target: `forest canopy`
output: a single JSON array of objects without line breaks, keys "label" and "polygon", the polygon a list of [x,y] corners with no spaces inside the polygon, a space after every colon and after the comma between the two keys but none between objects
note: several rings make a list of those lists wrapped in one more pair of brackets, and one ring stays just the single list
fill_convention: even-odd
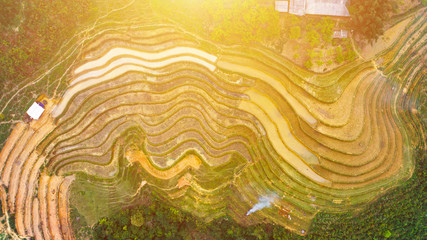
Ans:
[{"label": "forest canopy", "polygon": [[376,40],[379,36],[383,34],[385,22],[391,17],[391,14],[395,12],[397,8],[397,2],[394,0],[359,0],[357,1],[350,1],[349,10],[351,17],[350,26],[354,31],[354,33],[363,39],[369,42]]}]

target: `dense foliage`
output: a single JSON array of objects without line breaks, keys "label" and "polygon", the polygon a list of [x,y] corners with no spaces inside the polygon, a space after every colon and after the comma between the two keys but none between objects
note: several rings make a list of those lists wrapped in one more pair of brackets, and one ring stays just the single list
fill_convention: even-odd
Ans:
[{"label": "dense foliage", "polygon": [[91,0],[77,0],[69,1],[65,0],[51,1],[38,0],[26,1],[11,1],[1,0],[0,5],[0,31],[0,84],[1,89],[11,90],[21,81],[30,76],[42,67],[64,42],[74,34],[76,28],[92,15],[95,15],[96,10]]},{"label": "dense foliage", "polygon": [[255,0],[217,0],[213,1],[205,1],[203,9],[207,12],[205,24],[213,29],[211,33],[210,33],[213,40],[227,43],[247,43],[253,41],[262,42],[260,41],[276,38],[278,37],[280,33],[279,16],[272,6],[268,7],[262,6]]},{"label": "dense foliage", "polygon": [[274,239],[282,239],[278,237],[283,235],[295,238],[300,237],[288,231],[279,226],[261,224],[244,228],[228,217],[222,217],[209,223],[205,223],[199,219],[177,209],[161,200],[154,193],[149,205],[142,205],[133,209],[127,209],[123,211],[111,218],[102,218],[94,228],[93,235],[93,239]]},{"label": "dense foliage", "polygon": [[279,14],[271,4],[267,6],[259,4],[257,0],[178,0],[174,1],[162,0],[152,0],[152,4],[155,9],[170,18],[182,24],[193,31],[206,35],[213,40],[219,42],[229,44],[239,44],[253,42],[263,42],[278,38],[280,34]]},{"label": "dense foliage", "polygon": [[1,0],[0,1],[0,7],[1,5],[0,14],[0,26],[3,31],[3,28],[10,25],[14,22],[18,15],[20,8],[21,5],[19,1]]},{"label": "dense foliage", "polygon": [[[73,1],[61,0],[54,1],[36,0],[22,1],[0,0],[0,107],[0,148],[4,144],[11,131],[11,122],[22,118],[23,114],[38,95],[43,94],[52,96],[57,87],[58,78],[62,67],[57,67],[55,73],[50,75],[42,81],[34,82],[34,79],[47,69],[49,63],[66,43],[79,31],[89,24],[93,24],[98,15],[98,11],[95,0],[77,0]],[[15,104],[5,104],[14,96]],[[28,86],[25,90],[18,93],[24,86]],[[61,84],[62,91],[65,84]],[[29,79],[33,80],[30,85]]]},{"label": "dense foliage", "polygon": [[386,21],[390,18],[392,13],[396,11],[397,7],[397,2],[394,0],[359,0],[357,1],[350,1],[349,11],[351,15],[351,21],[350,26],[354,31],[355,34],[360,36],[363,39],[370,41],[376,40],[384,31],[384,25]]},{"label": "dense foliage", "polygon": [[349,40],[333,39],[333,31],[338,27],[342,29],[346,19],[334,19],[326,17],[317,17],[297,16],[290,14],[280,14],[274,10],[274,2],[264,2],[256,0],[179,0],[172,1],[162,0],[151,0],[153,8],[158,12],[179,23],[186,28],[211,40],[224,44],[252,44],[256,42],[282,53],[296,63],[309,69],[315,67],[325,71],[334,65],[353,60],[356,55]]},{"label": "dense foliage", "polygon": [[241,226],[228,217],[222,217],[209,223],[204,223],[199,219],[177,209],[161,200],[155,193],[147,205],[142,205],[132,209],[127,209],[110,218],[102,218],[94,228],[93,235],[94,239],[278,239],[282,240],[289,239],[412,239],[425,239],[427,235],[427,205],[426,180],[427,174],[426,154],[420,147],[416,152],[417,165],[413,177],[403,185],[393,190],[370,205],[366,209],[359,213],[331,214],[321,213],[317,215],[307,236],[302,237],[279,226],[268,224],[262,224],[246,227]]},{"label": "dense foliage", "polygon": [[357,214],[352,213],[340,214],[329,214],[323,213],[318,215],[313,223],[312,228],[310,233],[313,239],[382,239],[386,238],[395,239],[426,239],[427,235],[427,195],[426,188],[427,170],[426,153],[420,146],[415,152],[414,158],[417,161],[414,174],[412,178],[401,186],[391,191],[370,205],[363,211]]}]

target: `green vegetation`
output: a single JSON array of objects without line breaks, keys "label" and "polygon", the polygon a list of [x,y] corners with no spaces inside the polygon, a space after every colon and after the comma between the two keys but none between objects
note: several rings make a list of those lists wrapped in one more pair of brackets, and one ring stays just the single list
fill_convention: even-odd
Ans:
[{"label": "green vegetation", "polygon": [[360,0],[356,1],[350,1],[349,12],[350,10],[351,18],[350,27],[355,31],[353,32],[362,39],[370,42],[376,40],[384,31],[384,26],[386,21],[390,19],[391,13],[396,12],[397,6],[397,2],[394,0]]},{"label": "green vegetation", "polygon": [[143,211],[133,211],[131,215],[131,223],[133,226],[140,227],[144,224],[144,215]]},{"label": "green vegetation", "polygon": [[[153,193],[148,203],[131,209],[125,209],[113,217],[100,219],[93,229],[93,238],[96,239],[283,239],[282,237],[286,237],[285,239],[296,239],[301,237],[279,226],[268,224],[260,224],[247,227],[243,227],[239,225],[231,218],[227,216],[219,217],[208,224],[186,212],[181,211],[160,198],[157,194]],[[134,216],[137,215],[139,219],[144,219],[142,224],[138,226],[134,224]]]},{"label": "green vegetation", "polygon": [[227,0],[219,0],[215,1],[205,1],[203,8],[207,10],[205,28],[209,27],[213,29],[211,33],[212,40],[224,43],[248,43],[254,41],[261,42],[265,40],[270,40],[278,37],[280,32],[279,23],[279,14],[271,7],[264,7],[259,5],[256,0],[245,1],[243,0],[235,0],[231,1]]},{"label": "green vegetation", "polygon": [[[78,30],[90,23],[98,16],[98,10],[94,0],[83,0],[69,1],[63,0],[46,2],[42,0],[28,1],[15,1],[1,0],[0,7],[0,106],[7,108],[1,112],[1,120],[16,120],[21,119],[26,110],[38,95],[45,94],[52,96],[61,77],[64,69],[58,68],[43,80],[33,84],[14,98],[15,103],[5,106],[6,103],[17,90],[30,83],[29,79],[33,80],[48,68],[48,63],[54,59],[55,55],[63,45],[73,37]],[[0,148],[4,143],[11,130],[11,124],[0,124]],[[57,90],[64,90],[64,83]]]},{"label": "green vegetation", "polygon": [[[146,197],[147,201],[145,204],[123,210],[114,216],[100,219],[93,229],[93,239],[224,239],[278,239],[282,240],[289,239],[380,239],[386,238],[395,239],[424,239],[427,235],[427,206],[426,202],[427,194],[424,190],[427,186],[425,181],[427,173],[426,153],[419,147],[416,153],[417,165],[413,177],[403,185],[393,190],[370,205],[360,213],[353,213],[335,214],[321,213],[317,215],[307,236],[302,237],[277,225],[267,224],[260,224],[246,227],[239,225],[229,217],[223,216],[211,222],[206,223],[188,213],[179,210],[174,206],[154,193],[150,196]],[[151,191],[146,190],[144,194],[149,195]]]},{"label": "green vegetation", "polygon": [[[138,166],[135,165],[130,167],[122,166],[126,163],[121,163],[118,177],[120,181],[112,179],[103,179],[87,175],[83,173],[79,173],[74,183],[71,187],[70,205],[74,207],[89,225],[93,225],[99,219],[102,217],[114,214],[124,207],[129,207],[138,200],[133,197],[131,197],[137,190],[139,186],[137,183],[141,182],[141,176],[138,172]],[[117,199],[121,199],[121,201],[117,201]]]},{"label": "green vegetation", "polygon": [[96,9],[93,5],[93,1],[88,0],[66,1],[66,0],[47,2],[42,0],[21,2],[19,1],[6,1],[4,0],[0,2],[1,6],[0,11],[1,32],[0,53],[0,63],[1,89],[12,89],[22,80],[33,75],[35,71],[41,68],[64,42],[71,37],[77,27],[85,21],[91,16],[96,16]]},{"label": "green vegetation", "polygon": [[[284,53],[288,58],[293,59],[296,63],[309,69],[314,67],[322,69],[327,61],[327,67],[333,68],[333,63],[340,65],[354,59],[356,55],[350,42],[345,40],[333,39],[333,31],[337,26],[344,29],[345,20],[334,20],[327,17],[323,18],[302,16],[302,17],[288,14],[279,16],[278,12],[274,10],[273,4],[263,4],[255,0],[246,1],[240,0],[228,1],[224,0],[204,1],[177,0],[172,2],[163,0],[152,0],[152,4],[155,10],[180,24],[187,29],[214,41],[224,44],[246,44],[257,42]],[[313,53],[322,50],[335,50],[337,46],[341,46],[343,56],[338,56],[334,53],[313,58]]]},{"label": "green vegetation", "polygon": [[290,29],[290,39],[299,39],[301,35],[301,28],[298,26],[292,26]]},{"label": "green vegetation", "polygon": [[11,26],[15,21],[19,15],[18,16],[21,6],[21,5],[19,1],[1,0],[0,1],[0,7],[1,5],[0,14],[0,28],[2,31]]},{"label": "green vegetation", "polygon": [[206,35],[214,41],[229,44],[238,44],[254,42],[261,42],[270,41],[278,38],[280,33],[279,14],[274,9],[272,5],[267,7],[261,5],[255,0],[226,0],[196,1],[180,0],[174,1],[156,0],[152,0],[152,4],[155,9],[190,29],[194,30],[200,34]]},{"label": "green vegetation", "polygon": [[390,239],[424,239],[427,235],[427,194],[425,190],[427,186],[425,180],[427,176],[426,152],[420,146],[415,153],[415,158],[417,162],[413,177],[402,185],[386,194],[372,204],[368,205],[366,209],[359,213],[331,214],[321,213],[314,220],[310,234],[313,235],[313,239],[359,239],[363,238],[368,239],[382,239],[388,235]]},{"label": "green vegetation", "polygon": [[322,71],[322,69],[333,68],[333,64],[338,65],[354,60],[356,58],[356,54],[349,39],[333,39],[333,31],[337,28],[344,29],[345,21],[332,19],[328,17],[319,18],[317,17],[297,16],[288,14],[283,16],[282,39],[285,49],[283,52],[287,57],[292,59],[297,63],[308,69],[312,69],[315,67],[318,71]]}]

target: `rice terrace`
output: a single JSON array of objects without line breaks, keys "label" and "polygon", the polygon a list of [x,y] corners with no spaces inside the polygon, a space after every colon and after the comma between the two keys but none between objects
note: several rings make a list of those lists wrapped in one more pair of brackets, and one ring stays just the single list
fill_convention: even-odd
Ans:
[{"label": "rice terrace", "polygon": [[3,1],[1,45],[0,152],[1,239],[383,239],[422,239],[426,237],[426,120],[427,1],[414,0],[393,1],[293,0],[288,1],[240,0],[126,0],[108,1],[86,0],[36,1]]}]

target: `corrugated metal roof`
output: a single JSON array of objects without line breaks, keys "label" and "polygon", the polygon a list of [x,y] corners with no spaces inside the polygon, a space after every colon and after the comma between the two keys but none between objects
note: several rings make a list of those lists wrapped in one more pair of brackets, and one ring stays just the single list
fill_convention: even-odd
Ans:
[{"label": "corrugated metal roof", "polygon": [[30,108],[28,109],[26,113],[33,119],[34,119],[38,120],[42,114],[45,110],[44,108],[43,108],[38,104],[34,102]]},{"label": "corrugated metal roof", "polygon": [[306,4],[305,13],[307,14],[318,15],[339,16],[350,16],[350,15],[346,6],[346,4],[347,0],[306,0]]}]

